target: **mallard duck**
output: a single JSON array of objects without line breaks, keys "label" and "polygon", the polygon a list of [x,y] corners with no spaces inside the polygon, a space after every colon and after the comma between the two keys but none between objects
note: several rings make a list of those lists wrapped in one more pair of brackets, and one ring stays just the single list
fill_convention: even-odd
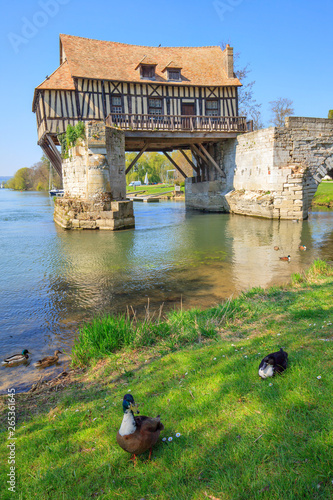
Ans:
[{"label": "mallard duck", "polygon": [[137,454],[141,454],[150,449],[149,460],[151,457],[152,447],[155,445],[160,435],[160,431],[164,429],[164,427],[160,420],[159,414],[156,418],[152,418],[145,416],[134,416],[133,411],[139,413],[133,397],[131,394],[126,394],[123,399],[123,407],[124,415],[121,426],[117,434],[117,442],[122,449],[134,455],[134,460]]},{"label": "mallard duck", "polygon": [[278,258],[282,261],[288,261],[288,263],[291,259],[289,254],[288,256],[285,256]]},{"label": "mallard duck", "polygon": [[54,354],[54,356],[49,356],[45,357],[40,360],[36,362],[35,366],[38,367],[46,367],[51,365],[57,362],[59,358],[58,354],[62,354],[62,352],[60,350],[56,350]]},{"label": "mallard duck", "polygon": [[299,250],[303,251],[307,251],[305,250],[307,249],[305,245],[300,245],[299,248]]},{"label": "mallard duck", "polygon": [[281,347],[280,351],[272,353],[266,356],[261,362],[259,366],[259,376],[263,379],[274,376],[276,372],[277,373],[282,373],[287,367],[288,354]]},{"label": "mallard duck", "polygon": [[15,354],[4,359],[3,363],[10,364],[19,363],[27,361],[29,358],[28,354],[32,354],[26,349],[24,349],[21,354]]}]

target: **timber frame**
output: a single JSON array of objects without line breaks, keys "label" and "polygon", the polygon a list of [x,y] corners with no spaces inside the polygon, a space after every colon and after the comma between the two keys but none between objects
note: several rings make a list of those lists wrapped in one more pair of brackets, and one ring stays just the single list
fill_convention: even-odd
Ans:
[{"label": "timber frame", "polygon": [[[191,150],[196,160],[205,165],[214,168],[220,175],[224,175],[221,169],[208,151],[206,146],[238,135],[247,131],[246,118],[238,116],[238,88],[241,84],[233,73],[233,49],[228,45],[224,51],[217,47],[145,47],[94,40],[60,34],[60,65],[56,71],[34,90],[33,109],[37,118],[38,143],[61,176],[61,156],[56,146],[60,144],[59,135],[65,132],[69,124],[74,125],[80,122],[101,121],[110,126],[125,130],[125,151],[137,151],[140,155],[147,151],[159,151],[166,153],[176,150]],[[144,77],[140,69],[142,64],[155,65],[155,80]],[[179,80],[168,80],[166,68],[181,68]],[[137,161],[138,157],[127,169],[126,174]],[[192,110],[194,114],[181,114]],[[191,167],[197,172],[195,165],[193,161]],[[209,105],[216,100],[216,106]]]}]

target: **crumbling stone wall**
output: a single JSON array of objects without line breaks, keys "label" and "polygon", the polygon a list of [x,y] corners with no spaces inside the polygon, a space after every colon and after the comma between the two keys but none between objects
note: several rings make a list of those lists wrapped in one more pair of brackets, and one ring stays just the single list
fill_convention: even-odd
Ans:
[{"label": "crumbling stone wall", "polygon": [[220,151],[214,154],[220,162],[223,157],[223,169],[226,175],[220,191],[220,202],[215,192],[212,201],[209,187],[204,183],[198,184],[193,188],[191,179],[186,181],[186,205],[196,209],[196,197],[199,201],[198,206],[207,210],[226,211],[240,214],[282,219],[302,219],[307,218],[312,199],[322,178],[333,168],[333,120],[310,118],[290,117],[286,119],[285,126],[280,128],[273,127],[238,136],[238,138],[219,142]]},{"label": "crumbling stone wall", "polygon": [[105,229],[112,230],[130,228],[134,227],[133,202],[126,199],[125,158],[125,133],[118,129],[106,126],[100,122],[87,122],[86,127],[86,139],[69,151],[69,158],[63,161],[63,174],[64,198],[55,199],[54,221],[61,226],[67,229]]}]

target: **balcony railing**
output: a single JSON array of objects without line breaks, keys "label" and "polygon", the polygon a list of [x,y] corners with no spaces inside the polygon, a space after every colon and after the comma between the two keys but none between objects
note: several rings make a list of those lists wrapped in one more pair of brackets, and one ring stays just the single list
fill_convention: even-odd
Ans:
[{"label": "balcony railing", "polygon": [[115,126],[128,131],[146,131],[205,132],[247,132],[246,117],[195,116],[186,115],[178,115],[174,116],[168,115],[129,114],[110,113],[106,119],[106,124],[110,126]]}]

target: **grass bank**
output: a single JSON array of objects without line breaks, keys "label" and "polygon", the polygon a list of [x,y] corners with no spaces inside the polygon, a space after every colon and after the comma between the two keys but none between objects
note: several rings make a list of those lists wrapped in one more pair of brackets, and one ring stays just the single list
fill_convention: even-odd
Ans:
[{"label": "grass bank", "polygon": [[[201,499],[224,500],[267,499],[271,500],[328,499],[333,497],[333,426],[332,413],[333,307],[332,302],[333,268],[318,260],[306,274],[294,275],[290,286],[264,289],[256,288],[225,304],[205,311],[174,312],[156,324],[148,320],[141,323],[129,318],[96,320],[82,329],[79,343],[74,352],[75,364],[91,365],[66,388],[16,396],[17,425],[16,429],[17,499],[87,499],[92,498],[134,500],[197,500]],[[141,413],[152,415],[161,414],[165,428],[160,437],[172,437],[173,441],[159,442],[154,449],[152,462],[147,462],[147,455],[142,456],[135,468],[116,443],[116,433],[122,419],[121,401],[124,394],[130,391],[141,405]],[[289,354],[289,367],[283,375],[267,381],[259,379],[257,369],[262,356],[282,346]],[[0,437],[3,478],[7,471],[7,410],[3,405]],[[1,499],[14,498],[3,483]]]},{"label": "grass bank", "polygon": [[321,182],[313,199],[312,204],[313,205],[332,207],[333,207],[333,181],[325,181]]},{"label": "grass bank", "polygon": [[[144,186],[146,185],[136,186],[136,190],[133,186],[127,186],[127,193],[130,194],[136,193],[140,192],[142,196],[151,195],[155,195],[160,194],[158,195],[165,196],[168,192],[170,196],[171,195],[170,191],[174,191],[174,184],[161,184],[157,185],[152,185]],[[181,186],[181,191],[184,195],[185,191],[185,188]]]}]

